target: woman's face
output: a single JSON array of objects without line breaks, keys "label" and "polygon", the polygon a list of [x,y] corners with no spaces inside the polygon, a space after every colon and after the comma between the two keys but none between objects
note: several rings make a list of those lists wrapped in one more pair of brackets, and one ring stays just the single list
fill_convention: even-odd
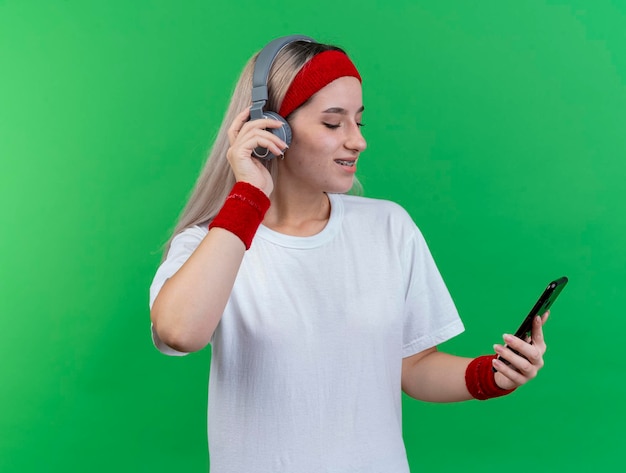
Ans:
[{"label": "woman's face", "polygon": [[366,147],[366,142],[361,133],[363,106],[361,85],[358,79],[351,77],[342,77],[332,82],[314,94],[308,102],[293,113],[290,119],[290,124],[293,136],[291,145],[279,165],[279,180],[287,179],[301,191],[306,190],[339,193],[347,192],[352,186],[359,156]]}]

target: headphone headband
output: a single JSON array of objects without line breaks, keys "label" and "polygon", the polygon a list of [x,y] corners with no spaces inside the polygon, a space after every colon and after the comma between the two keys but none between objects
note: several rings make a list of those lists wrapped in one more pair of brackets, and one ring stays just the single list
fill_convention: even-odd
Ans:
[{"label": "headphone headband", "polygon": [[317,42],[308,36],[300,35],[291,35],[278,38],[267,44],[259,54],[256,61],[253,74],[252,104],[251,111],[251,119],[258,119],[263,118],[263,108],[268,99],[268,89],[267,84],[270,69],[276,57],[285,46],[296,41],[305,41],[314,43]]}]

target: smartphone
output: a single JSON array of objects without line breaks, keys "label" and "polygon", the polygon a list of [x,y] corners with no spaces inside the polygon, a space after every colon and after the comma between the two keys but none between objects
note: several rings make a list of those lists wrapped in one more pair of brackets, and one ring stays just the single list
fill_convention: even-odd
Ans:
[{"label": "smartphone", "polygon": [[[541,316],[551,307],[561,292],[568,282],[568,277],[562,277],[549,283],[527,316],[514,334],[517,337],[523,340],[530,340],[532,329],[532,324],[534,319],[537,315]],[[506,364],[510,364],[507,360],[499,356],[498,359]],[[494,372],[496,371],[494,367]]]}]

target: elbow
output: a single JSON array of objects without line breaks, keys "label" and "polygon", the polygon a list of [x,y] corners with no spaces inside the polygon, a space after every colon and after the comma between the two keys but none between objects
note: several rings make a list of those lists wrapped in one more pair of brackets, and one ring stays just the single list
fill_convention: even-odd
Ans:
[{"label": "elbow", "polygon": [[178,352],[189,353],[200,351],[210,343],[213,331],[191,327],[187,324],[180,321],[178,317],[174,317],[167,319],[164,317],[160,317],[158,312],[152,311],[151,316],[154,335],[159,339],[161,343]]},{"label": "elbow", "polygon": [[197,338],[175,331],[159,331],[159,329],[155,327],[155,332],[163,344],[172,349],[178,352],[187,353],[191,353],[199,351],[206,347],[208,345],[208,341],[204,342],[197,340]]}]

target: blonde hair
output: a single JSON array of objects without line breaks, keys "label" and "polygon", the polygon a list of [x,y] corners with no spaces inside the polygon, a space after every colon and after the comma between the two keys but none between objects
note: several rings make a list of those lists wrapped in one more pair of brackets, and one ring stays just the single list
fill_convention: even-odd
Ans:
[{"label": "blonde hair", "polygon": [[[213,145],[203,168],[196,182],[189,199],[180,216],[172,234],[165,247],[164,257],[169,249],[172,239],[179,233],[189,227],[210,222],[219,211],[235,182],[234,175],[226,158],[230,145],[227,132],[237,114],[251,105],[252,77],[258,52],[246,64],[235,87],[232,97]],[[270,69],[268,80],[268,101],[264,110],[278,111],[289,86],[303,65],[317,54],[329,50],[342,50],[335,46],[299,41],[286,45],[275,59]],[[277,169],[276,160],[265,161],[265,165],[275,180]],[[351,193],[360,193],[361,187],[356,179]]]}]

